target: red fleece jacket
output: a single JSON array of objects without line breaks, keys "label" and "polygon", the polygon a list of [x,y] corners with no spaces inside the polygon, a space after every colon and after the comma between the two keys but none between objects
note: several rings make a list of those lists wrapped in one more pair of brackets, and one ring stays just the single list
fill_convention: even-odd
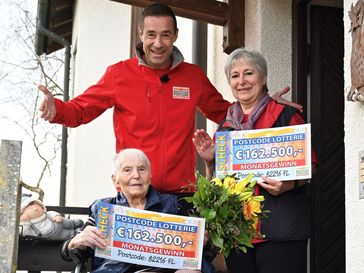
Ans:
[{"label": "red fleece jacket", "polygon": [[195,109],[200,110],[207,118],[218,123],[225,117],[229,102],[225,101],[198,66],[182,62],[173,67],[168,73],[169,80],[165,83],[161,82],[158,73],[149,67],[139,63],[138,58],[133,58],[110,66],[98,83],[88,88],[85,92],[66,103],[56,99],[57,114],[53,122],[62,124],[68,127],[75,127],[92,121],[109,108],[114,107],[113,119],[116,142],[116,151],[126,148],[138,148],[144,151],[150,160],[152,169],[152,184],[158,192],[180,192],[183,187],[195,182],[195,148],[192,142],[192,138],[195,127]]}]

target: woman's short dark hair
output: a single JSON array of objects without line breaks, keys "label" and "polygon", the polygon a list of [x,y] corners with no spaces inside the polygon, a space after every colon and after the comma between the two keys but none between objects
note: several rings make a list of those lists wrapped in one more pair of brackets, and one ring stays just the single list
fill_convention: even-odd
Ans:
[{"label": "woman's short dark hair", "polygon": [[144,25],[144,21],[145,17],[152,16],[168,16],[172,17],[174,26],[174,29],[175,33],[176,33],[178,29],[177,26],[177,22],[175,14],[171,8],[167,5],[158,3],[155,3],[150,5],[145,8],[144,9],[142,13],[142,22],[141,29],[143,29]]}]

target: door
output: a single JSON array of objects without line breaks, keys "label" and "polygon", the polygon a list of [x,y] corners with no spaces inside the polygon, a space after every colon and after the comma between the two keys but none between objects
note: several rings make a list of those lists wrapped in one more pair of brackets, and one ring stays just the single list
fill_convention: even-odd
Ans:
[{"label": "door", "polygon": [[319,167],[312,182],[313,234],[312,240],[311,263],[312,272],[323,272],[328,273],[345,272],[345,174],[344,139],[344,79],[343,66],[344,50],[343,9],[331,7],[311,6],[310,11],[310,72],[310,115],[313,134],[313,145],[318,153]]},{"label": "door", "polygon": [[296,0],[294,6],[293,24],[294,50],[294,94],[293,98],[304,105],[306,119],[312,124],[312,143],[319,162],[319,166],[316,171],[311,182],[312,218],[312,235],[310,245],[310,272],[315,273],[327,272],[328,273],[345,272],[345,175],[344,140],[344,76],[343,71],[344,43],[343,8],[318,6],[307,0]]}]

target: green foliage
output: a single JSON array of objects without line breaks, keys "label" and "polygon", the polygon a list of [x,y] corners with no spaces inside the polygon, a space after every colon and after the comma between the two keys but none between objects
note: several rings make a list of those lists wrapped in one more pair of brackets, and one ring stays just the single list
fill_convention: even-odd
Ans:
[{"label": "green foliage", "polygon": [[256,224],[263,214],[261,210],[261,203],[265,198],[262,196],[254,196],[253,191],[257,181],[251,181],[252,175],[242,180],[236,180],[234,175],[221,178],[216,178],[211,181],[198,174],[197,177],[197,190],[193,196],[185,198],[187,202],[193,203],[194,207],[194,216],[205,218],[206,224],[206,228],[208,231],[212,242],[226,258],[229,254],[232,248],[246,252],[247,247],[253,247],[251,243],[253,237],[257,236],[256,228]]}]

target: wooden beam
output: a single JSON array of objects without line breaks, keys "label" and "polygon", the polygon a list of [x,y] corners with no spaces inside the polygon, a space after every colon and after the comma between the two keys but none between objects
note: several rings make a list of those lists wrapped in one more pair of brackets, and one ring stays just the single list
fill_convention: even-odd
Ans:
[{"label": "wooden beam", "polygon": [[225,53],[230,54],[234,49],[245,46],[245,0],[223,0],[228,3],[228,19],[227,23],[223,26],[223,48]]},{"label": "wooden beam", "polygon": [[228,4],[214,0],[154,0],[111,0],[113,1],[140,7],[145,7],[153,3],[160,3],[165,4],[171,7],[177,16],[179,16],[195,20],[197,20],[216,25],[224,26],[228,19]]},{"label": "wooden beam", "polygon": [[[222,2],[214,0],[110,0],[112,1],[131,5],[137,7],[144,7],[153,3],[161,3],[169,5],[174,11],[176,15],[183,17],[224,27],[224,36],[223,47],[225,53],[229,53],[235,48],[244,46],[244,34],[245,36],[244,24],[245,16],[244,12],[245,8],[245,0],[223,0],[226,2]],[[60,6],[52,9],[55,10],[67,10],[72,20],[72,9],[69,8],[73,6],[75,0],[61,0],[52,2]],[[51,40],[48,45],[44,44],[45,48],[39,49],[43,52],[51,53],[62,47]],[[61,20],[65,20],[65,22],[59,22],[52,17],[57,17],[57,14],[50,14],[50,18],[55,21],[55,25],[61,24],[68,25],[74,23],[67,18],[61,18]],[[136,25],[132,27],[132,34],[137,29]],[[136,44],[139,37],[135,37],[135,41],[131,44]],[[66,39],[70,39],[71,35],[66,37]]]},{"label": "wooden beam", "polygon": [[138,31],[139,26],[141,26],[141,18],[143,9],[139,7],[132,6],[131,20],[130,47],[130,57],[133,57],[135,53],[135,51],[134,53],[137,44],[141,42]]},{"label": "wooden beam", "polygon": [[[113,1],[139,7],[145,7],[153,3],[162,3],[171,7],[174,11],[176,15],[195,20],[217,25],[223,26],[223,42],[222,44],[224,52],[228,54],[238,47],[243,47],[245,44],[245,0],[224,0],[224,2],[220,2],[215,0],[198,0],[200,1],[192,0],[111,0]],[[138,16],[140,21],[140,9],[137,15],[137,9],[133,7],[132,14],[132,31],[131,35],[132,39],[131,44],[133,50],[134,50],[137,39],[135,38],[136,24]]]}]

